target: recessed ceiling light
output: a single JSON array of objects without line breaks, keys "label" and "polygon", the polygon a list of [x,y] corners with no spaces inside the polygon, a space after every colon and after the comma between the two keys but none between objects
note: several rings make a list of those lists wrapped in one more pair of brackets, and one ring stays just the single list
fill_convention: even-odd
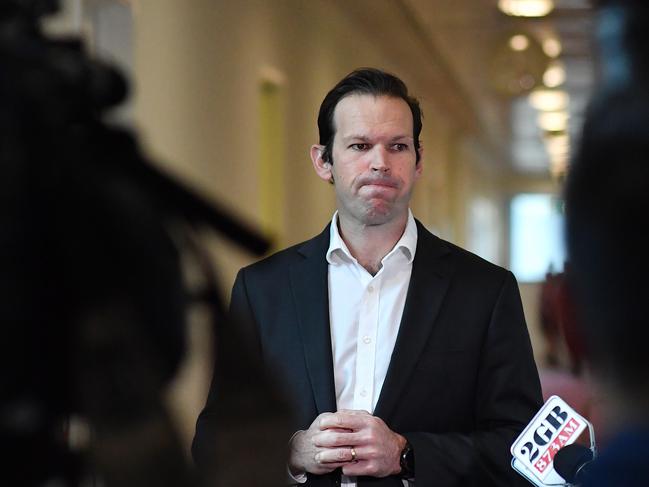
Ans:
[{"label": "recessed ceiling light", "polygon": [[556,58],[561,54],[562,50],[562,44],[557,38],[551,37],[546,39],[542,43],[542,48],[546,55],[552,58]]},{"label": "recessed ceiling light", "polygon": [[525,35],[520,34],[510,37],[509,44],[512,50],[517,51],[524,51],[529,47],[530,43],[529,38]]},{"label": "recessed ceiling light", "polygon": [[561,85],[565,82],[566,77],[566,73],[565,68],[562,62],[557,60],[553,60],[549,65],[545,72],[543,76],[543,81],[545,85],[550,88],[555,88]]},{"label": "recessed ceiling light", "polygon": [[538,118],[538,124],[540,128],[546,131],[551,132],[555,132],[566,131],[568,124],[568,119],[569,117],[567,112],[559,111],[561,112],[543,112],[539,113]]},{"label": "recessed ceiling light", "polygon": [[568,107],[569,98],[568,94],[564,91],[559,90],[539,89],[531,92],[528,98],[531,105],[538,110],[543,111],[553,111],[564,110]]},{"label": "recessed ceiling light", "polygon": [[554,5],[552,0],[499,0],[498,5],[499,9],[506,14],[511,16],[532,17],[539,17],[544,16],[553,10]]},{"label": "recessed ceiling light", "polygon": [[570,148],[570,140],[567,134],[548,136],[544,139],[546,149],[548,153],[551,157],[559,156],[569,154]]}]

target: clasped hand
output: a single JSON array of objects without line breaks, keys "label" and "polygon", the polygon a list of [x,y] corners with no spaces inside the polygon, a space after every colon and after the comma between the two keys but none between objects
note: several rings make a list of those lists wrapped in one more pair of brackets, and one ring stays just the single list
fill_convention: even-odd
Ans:
[{"label": "clasped hand", "polygon": [[406,439],[388,428],[382,420],[366,411],[352,410],[342,410],[335,413],[323,413],[316,418],[307,430],[298,432],[291,440],[289,465],[292,470],[320,475],[328,473],[340,467],[346,476],[363,476],[386,477],[400,472],[400,454],[406,443]]}]

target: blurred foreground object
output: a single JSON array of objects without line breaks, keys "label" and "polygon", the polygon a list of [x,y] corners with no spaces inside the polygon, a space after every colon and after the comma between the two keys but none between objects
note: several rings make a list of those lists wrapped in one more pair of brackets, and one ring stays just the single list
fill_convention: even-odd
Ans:
[{"label": "blurred foreground object", "polygon": [[[102,115],[126,97],[128,84],[115,69],[87,57],[78,39],[50,40],[41,35],[38,19],[59,9],[56,0],[2,0],[0,7],[0,289],[0,323],[2,327],[0,390],[0,451],[5,467],[0,474],[1,485],[37,486],[42,485],[189,486],[201,483],[187,461],[161,396],[185,353],[186,312],[193,299],[183,284],[180,253],[199,252],[191,237],[195,228],[214,228],[254,253],[263,253],[268,242],[223,212],[188,191],[145,161],[132,134],[103,124]],[[283,430],[286,414],[282,402],[255,361],[248,360],[237,330],[223,322],[215,280],[205,265],[207,288],[200,296],[211,309],[215,325],[216,374],[223,388],[215,449],[222,454],[208,485],[278,485],[284,474],[265,470],[265,458],[236,447],[237,427],[252,424]],[[240,466],[246,458],[245,468],[266,476],[264,482],[226,482],[228,465]],[[245,376],[259,379],[241,384],[236,371],[253,368]],[[260,401],[266,402],[263,416],[253,407]],[[278,456],[286,445],[272,445]]]},{"label": "blurred foreground object", "polygon": [[609,400],[610,411],[607,416],[617,434],[595,465],[585,486],[615,486],[649,485],[649,355],[646,347],[649,340],[649,317],[647,306],[649,290],[649,89],[647,83],[649,71],[649,42],[645,33],[649,25],[649,3],[641,1],[603,1],[599,13],[599,39],[602,57],[602,85],[589,110],[580,146],[569,174],[566,192],[567,236],[571,267],[569,274],[570,284],[576,299],[577,311],[588,348],[588,358],[594,374]]}]

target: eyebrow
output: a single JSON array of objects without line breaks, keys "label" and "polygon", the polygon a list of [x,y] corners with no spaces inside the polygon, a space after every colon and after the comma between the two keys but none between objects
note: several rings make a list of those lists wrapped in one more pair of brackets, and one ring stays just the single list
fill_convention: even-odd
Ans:
[{"label": "eyebrow", "polygon": [[[364,135],[357,134],[353,134],[342,138],[343,142],[348,142],[353,140],[357,140],[365,142],[371,141],[371,138]],[[390,142],[394,142],[406,140],[411,141],[415,139],[410,135],[398,135],[390,139]]]}]

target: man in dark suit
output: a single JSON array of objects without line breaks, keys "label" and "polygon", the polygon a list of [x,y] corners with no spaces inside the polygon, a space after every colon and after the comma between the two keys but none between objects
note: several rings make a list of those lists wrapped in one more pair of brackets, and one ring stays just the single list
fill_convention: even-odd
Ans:
[{"label": "man in dark suit", "polygon": [[[320,143],[311,147],[311,157],[317,175],[335,187],[337,210],[331,223],[320,235],[241,270],[234,285],[230,310],[248,328],[264,361],[274,367],[296,409],[296,432],[290,440],[289,476],[294,484],[359,486],[366,485],[400,486],[412,483],[421,486],[514,485],[520,481],[509,465],[509,446],[541,404],[541,393],[516,283],[512,274],[430,234],[408,210],[412,189],[422,170],[420,142],[421,111],[401,80],[380,70],[364,69],[353,72],[336,85],[323,100],[319,115]],[[211,416],[209,404],[198,420],[195,453],[210,439],[201,433]]]}]

